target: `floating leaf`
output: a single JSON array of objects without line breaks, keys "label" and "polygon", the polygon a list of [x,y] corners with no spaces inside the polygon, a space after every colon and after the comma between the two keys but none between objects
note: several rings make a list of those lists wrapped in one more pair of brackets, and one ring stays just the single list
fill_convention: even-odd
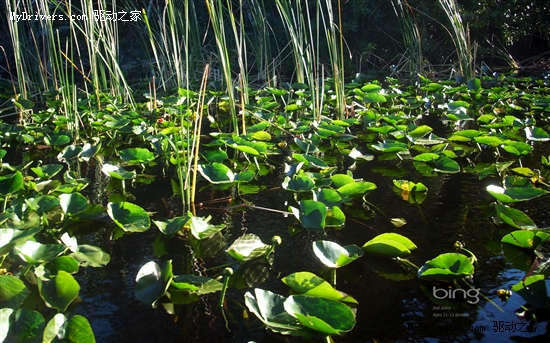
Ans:
[{"label": "floating leaf", "polygon": [[393,182],[394,186],[395,186],[400,189],[409,192],[423,192],[427,191],[427,187],[420,182],[419,183],[415,183],[411,181],[405,180],[395,180],[394,178]]},{"label": "floating leaf", "polygon": [[521,230],[512,232],[504,236],[500,242],[505,243],[515,246],[532,251],[536,249],[542,244],[550,241],[550,234],[540,231]]},{"label": "floating leaf", "polygon": [[59,164],[46,164],[48,165],[43,165],[39,167],[31,168],[31,169],[36,175],[42,179],[49,179],[57,174],[63,169],[63,165]]},{"label": "floating leaf", "polygon": [[495,208],[499,216],[503,221],[509,225],[519,229],[523,229],[527,230],[534,229],[538,226],[523,212],[521,210],[515,209],[505,205],[497,204]]},{"label": "floating leaf", "polygon": [[85,244],[78,246],[78,250],[70,255],[83,267],[102,267],[109,263],[110,259],[110,255],[102,250],[101,248],[94,246]]},{"label": "floating leaf", "polygon": [[23,176],[21,172],[17,171],[16,173],[2,176],[0,176],[0,196],[4,196],[15,193],[23,187]]},{"label": "floating leaf", "polygon": [[118,153],[124,162],[132,164],[137,164],[146,163],[151,161],[155,158],[153,153],[147,149],[143,148],[129,148],[122,150]]},{"label": "floating leaf", "polygon": [[152,260],[141,267],[136,277],[136,281],[135,296],[141,301],[149,305],[154,305],[158,299],[164,295],[173,277],[171,259],[163,263],[162,269]]},{"label": "floating leaf", "polygon": [[537,127],[526,127],[525,130],[527,139],[533,141],[550,141],[550,135],[545,131],[541,128]]},{"label": "floating leaf", "polygon": [[253,234],[246,234],[236,239],[234,243],[227,249],[227,253],[232,256],[239,261],[246,261],[264,256],[271,246],[263,243],[259,237]]},{"label": "floating leaf", "polygon": [[119,180],[124,180],[135,179],[136,175],[136,171],[128,171],[123,168],[121,168],[117,166],[109,164],[104,164],[102,167],[102,172],[108,176],[112,177]]},{"label": "floating leaf", "polygon": [[489,193],[499,201],[505,203],[526,201],[540,196],[548,193],[548,191],[530,186],[526,187],[517,187],[505,188],[495,185],[490,185],[486,187],[487,192]]},{"label": "floating leaf", "polygon": [[80,315],[74,315],[68,322],[67,324],[65,336],[68,342],[73,343],[96,343],[92,328],[90,324],[86,318]]},{"label": "floating leaf", "polygon": [[52,260],[66,250],[66,246],[61,244],[42,244],[38,242],[32,241],[29,240],[21,244],[14,247],[14,252],[21,257],[21,259],[30,264],[37,264],[42,262],[46,262]]},{"label": "floating leaf", "polygon": [[29,293],[25,285],[19,278],[9,275],[0,275],[0,308],[10,308],[16,310],[23,304],[24,300],[28,297]]},{"label": "floating leaf", "polygon": [[71,274],[61,270],[53,279],[46,281],[39,278],[38,281],[38,286],[40,295],[48,306],[56,309],[62,312],[64,312],[73,300],[79,295],[80,287],[78,283]]},{"label": "floating leaf", "polygon": [[65,214],[70,215],[75,215],[84,211],[85,211],[88,206],[88,202],[86,198],[82,194],[78,193],[72,193],[70,194],[61,194],[59,197],[59,202],[62,209]]},{"label": "floating leaf", "polygon": [[153,221],[153,222],[159,229],[163,234],[171,236],[180,231],[189,220],[191,218],[188,216],[182,216],[178,217],[175,217],[167,220],[166,222],[162,221]]},{"label": "floating leaf", "polygon": [[199,240],[208,238],[225,228],[224,224],[217,225],[213,225],[209,223],[211,217],[209,216],[206,218],[192,216],[189,223],[192,235]]},{"label": "floating leaf", "polygon": [[222,163],[215,162],[210,164],[204,165],[199,165],[198,167],[199,171],[203,177],[213,184],[230,183],[234,182],[235,176],[231,169]]},{"label": "floating leaf", "polygon": [[397,152],[408,151],[408,145],[404,143],[387,140],[382,143],[374,144],[371,145],[372,148],[378,151],[389,153],[392,152]]},{"label": "floating leaf", "polygon": [[359,247],[355,245],[349,245],[342,247],[337,243],[330,241],[315,241],[313,244],[313,250],[315,254],[324,265],[330,268],[337,268],[345,266],[363,255],[363,250]]},{"label": "floating leaf", "polygon": [[282,183],[282,187],[287,190],[295,192],[310,192],[315,187],[315,183],[311,178],[306,175],[296,175],[292,178],[287,176]]},{"label": "floating leaf", "polygon": [[532,306],[541,307],[546,307],[550,305],[550,300],[547,294],[547,288],[544,275],[532,275],[527,277],[512,287],[512,291],[515,292],[523,298],[527,302]]},{"label": "floating leaf", "polygon": [[290,205],[290,209],[297,219],[299,219],[301,223],[304,228],[315,229],[322,229],[325,227],[326,223],[325,223],[327,212],[326,206],[322,203],[318,201],[310,200],[303,200],[299,202],[300,206],[300,209],[295,208]]},{"label": "floating leaf", "polygon": [[287,313],[296,318],[307,328],[320,332],[327,335],[341,335],[352,330],[355,324],[355,316],[351,308],[337,301],[323,298],[300,295],[295,295],[289,297],[284,303],[284,307]]},{"label": "floating leaf", "polygon": [[286,312],[284,306],[284,302],[288,299],[284,297],[266,290],[255,288],[253,296],[250,292],[246,292],[245,297],[245,303],[249,311],[255,314],[270,330],[283,334],[293,334],[305,328],[299,323],[299,321]]},{"label": "floating leaf", "polygon": [[393,226],[398,227],[398,228],[403,226],[407,224],[406,220],[403,218],[391,218],[391,220],[390,220]]},{"label": "floating leaf", "polygon": [[107,213],[115,223],[118,226],[125,231],[130,232],[142,232],[147,231],[150,227],[150,219],[148,213],[144,209],[137,205],[127,202],[112,203],[112,202],[107,205]]},{"label": "floating leaf", "polygon": [[473,275],[474,271],[474,267],[470,259],[466,255],[455,253],[446,253],[440,255],[424,264],[418,271],[418,277],[432,280],[452,282]]},{"label": "floating leaf", "polygon": [[338,192],[332,189],[326,188],[322,188],[315,191],[313,193],[313,200],[319,201],[323,203],[328,208],[330,208],[334,206],[340,206],[342,202],[342,198]]},{"label": "floating leaf", "polygon": [[416,249],[417,247],[413,242],[406,237],[395,233],[384,233],[377,236],[363,245],[362,249],[365,253],[390,257],[398,257],[410,254],[412,250]]}]

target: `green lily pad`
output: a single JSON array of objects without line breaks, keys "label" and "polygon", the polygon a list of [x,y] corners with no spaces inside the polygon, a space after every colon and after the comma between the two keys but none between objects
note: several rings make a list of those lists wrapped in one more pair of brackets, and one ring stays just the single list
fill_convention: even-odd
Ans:
[{"label": "green lily pad", "polygon": [[521,230],[512,232],[506,235],[502,238],[501,242],[515,246],[532,251],[538,248],[541,244],[546,243],[550,241],[550,234],[541,231]]},{"label": "green lily pad", "polygon": [[284,297],[266,290],[256,288],[254,291],[254,295],[249,292],[246,292],[245,297],[245,303],[249,311],[255,314],[264,324],[268,328],[274,332],[290,335],[291,334],[296,334],[304,329],[303,325],[301,325],[299,321],[285,311],[284,304],[287,299]]},{"label": "green lily pad", "polygon": [[110,255],[104,251],[100,248],[92,245],[82,244],[84,245],[78,245],[78,249],[70,255],[73,258],[83,267],[102,267],[108,264],[110,260]]},{"label": "green lily pad", "polygon": [[13,321],[10,326],[11,330],[7,331],[8,339],[6,342],[40,342],[40,338],[44,329],[45,323],[45,318],[37,311],[24,308],[15,311],[13,317]]},{"label": "green lily pad", "polygon": [[136,277],[136,281],[135,296],[141,301],[149,305],[154,305],[157,301],[160,298],[164,295],[173,277],[172,266],[171,259],[163,263],[162,269],[152,260],[141,267]]},{"label": "green lily pad", "polygon": [[223,289],[223,284],[216,280],[208,277],[193,275],[180,275],[173,278],[166,292],[170,295],[170,304],[188,304],[199,300],[200,295],[212,293],[220,291]]},{"label": "green lily pad", "polygon": [[46,281],[39,278],[38,281],[38,286],[40,295],[48,307],[54,308],[62,312],[64,312],[70,304],[78,295],[81,287],[71,274],[61,270],[53,279]]},{"label": "green lily pad", "polygon": [[338,192],[332,189],[326,188],[322,188],[315,191],[313,193],[313,200],[319,201],[323,203],[328,208],[330,208],[334,206],[340,206],[342,202],[342,198]]},{"label": "green lily pad", "polygon": [[110,202],[107,206],[107,213],[115,223],[118,226],[126,232],[142,232],[147,231],[150,227],[150,219],[148,213],[144,209],[137,205],[127,202],[122,202],[114,203]]},{"label": "green lily pad", "polygon": [[171,236],[181,230],[188,222],[190,218],[189,216],[178,216],[180,217],[175,217],[167,220],[166,222],[162,221],[153,221],[153,222],[163,234]]},{"label": "green lily pad", "polygon": [[31,168],[31,169],[36,175],[42,179],[49,179],[56,175],[57,174],[63,169],[63,165],[59,164],[46,164],[48,165],[43,165],[39,167]]},{"label": "green lily pad", "polygon": [[313,244],[313,250],[318,259],[326,266],[330,268],[339,268],[344,266],[363,256],[363,251],[360,247],[353,245],[342,246],[337,243],[330,241],[315,241]]},{"label": "green lily pad", "polygon": [[2,176],[0,176],[0,196],[4,196],[15,193],[23,187],[23,176],[21,172],[17,171],[16,173]]},{"label": "green lily pad", "polygon": [[521,281],[512,287],[512,291],[515,292],[523,298],[527,302],[532,306],[541,307],[546,307],[550,305],[550,299],[547,294],[547,288],[544,275],[532,275],[525,278],[525,280]]},{"label": "green lily pad", "polygon": [[549,193],[546,190],[530,186],[526,187],[515,187],[505,188],[495,185],[490,185],[486,187],[487,192],[489,193],[499,201],[505,203],[526,201],[540,196]]},{"label": "green lily pad", "polygon": [[70,318],[67,324],[65,336],[69,342],[95,343],[95,339],[93,331],[91,326],[88,320],[84,317],[80,315],[75,315]]},{"label": "green lily pad", "polygon": [[11,249],[13,245],[17,244],[22,243],[30,239],[37,233],[43,229],[40,227],[26,230],[21,230],[8,228],[4,228],[0,229],[0,253],[4,254],[8,253]]},{"label": "green lily pad", "polygon": [[523,212],[521,210],[515,209],[505,205],[497,204],[495,208],[500,218],[507,224],[518,229],[522,229],[527,230],[534,229],[538,226]]},{"label": "green lily pad", "polygon": [[545,131],[541,128],[537,127],[526,127],[525,129],[526,137],[528,140],[535,141],[550,141],[550,135]]},{"label": "green lily pad", "polygon": [[382,143],[374,144],[371,145],[372,148],[378,151],[385,152],[385,153],[396,152],[408,151],[408,145],[404,143],[392,141],[391,140],[387,140]]},{"label": "green lily pad", "polygon": [[344,201],[348,201],[355,197],[364,195],[365,192],[374,190],[378,187],[372,182],[361,181],[359,182],[349,183],[343,186],[338,188],[337,191],[341,196]]},{"label": "green lily pad", "polygon": [[464,279],[465,277],[472,276],[474,272],[474,267],[470,259],[466,255],[455,253],[446,253],[440,255],[424,264],[418,271],[418,277],[438,281],[444,281],[451,282],[457,280]]},{"label": "green lily pad", "polygon": [[221,163],[227,159],[228,159],[228,157],[227,153],[223,150],[218,149],[216,150],[209,150],[203,153],[203,157],[209,162],[212,163],[214,162]]},{"label": "green lily pad", "polygon": [[204,178],[210,182],[214,184],[231,183],[235,181],[235,176],[231,169],[222,163],[215,162],[210,164],[204,165],[199,165],[198,167],[199,171]]},{"label": "green lily pad", "polygon": [[138,164],[151,162],[155,157],[153,153],[147,149],[143,148],[126,148],[128,149],[120,150],[119,154],[123,161],[130,164]]},{"label": "green lily pad", "polygon": [[209,216],[206,218],[191,216],[189,224],[192,235],[196,238],[200,240],[208,238],[212,236],[216,233],[222,230],[225,226],[224,224],[214,225],[209,223],[211,216]]},{"label": "green lily pad", "polygon": [[290,210],[301,223],[304,228],[313,229],[322,229],[325,227],[326,223],[325,223],[327,212],[326,206],[322,203],[318,201],[310,200],[303,200],[299,203],[301,208],[299,209],[289,206]]},{"label": "green lily pad", "polygon": [[28,297],[29,293],[25,285],[19,278],[9,275],[0,275],[0,285],[3,287],[0,287],[0,308],[10,308],[14,310],[18,309],[23,303],[26,298]]},{"label": "green lily pad", "polygon": [[302,325],[308,328],[322,333],[328,335],[341,335],[352,330],[356,322],[354,313],[351,308],[337,301],[323,298],[300,295],[289,296],[284,303],[285,311],[300,321]]},{"label": "green lily pad", "polygon": [[383,233],[370,240],[363,245],[362,250],[367,254],[371,254],[385,256],[394,258],[410,254],[412,250],[416,249],[417,247],[411,240],[406,237],[396,233]]},{"label": "green lily pad", "polygon": [[427,187],[420,182],[419,183],[415,183],[411,181],[405,180],[395,180],[394,178],[393,182],[394,186],[404,191],[411,192],[423,192],[427,191]]},{"label": "green lily pad", "polygon": [[245,234],[235,240],[231,246],[227,249],[227,253],[233,257],[237,260],[242,262],[250,260],[264,256],[271,246],[263,243],[259,237],[253,234]]},{"label": "green lily pad", "polygon": [[292,178],[286,176],[282,184],[282,187],[287,190],[295,192],[308,192],[312,191],[315,186],[314,181],[306,175],[302,174],[300,175],[296,175]]},{"label": "green lily pad", "polygon": [[332,207],[328,209],[326,219],[326,227],[341,227],[345,224],[346,220],[346,217],[344,213],[340,208],[339,206],[332,206]]},{"label": "green lily pad", "polygon": [[323,298],[338,301],[357,304],[357,301],[352,297],[333,288],[328,282],[314,274],[309,272],[298,272],[288,275],[280,280],[292,289],[293,294],[297,294]]},{"label": "green lily pad", "polygon": [[335,174],[331,176],[331,178],[333,187],[338,188],[339,188],[347,184],[354,183],[355,179],[349,175],[345,174]]},{"label": "green lily pad", "polygon": [[19,255],[21,259],[30,264],[37,264],[42,262],[46,262],[52,260],[58,256],[62,253],[67,249],[65,245],[59,244],[42,244],[31,240],[25,242],[14,247],[14,252]]},{"label": "green lily pad", "polygon": [[102,172],[108,176],[112,177],[119,180],[128,180],[135,179],[137,175],[135,171],[128,171],[123,168],[121,168],[117,166],[109,164],[104,164],[102,167]]},{"label": "green lily pad", "polygon": [[78,193],[73,193],[69,194],[63,194],[59,195],[59,203],[64,213],[68,215],[75,215],[82,212],[86,210],[88,206],[88,202],[86,198],[82,194]]}]

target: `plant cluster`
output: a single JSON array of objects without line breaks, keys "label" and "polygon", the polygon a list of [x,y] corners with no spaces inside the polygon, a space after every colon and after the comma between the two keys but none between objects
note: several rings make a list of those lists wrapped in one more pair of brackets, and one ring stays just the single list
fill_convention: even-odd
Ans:
[{"label": "plant cluster", "polygon": [[[351,210],[356,203],[377,209],[366,197],[377,185],[353,177],[353,166],[377,158],[383,160],[399,159],[427,176],[463,172],[494,177],[501,182],[487,187],[487,193],[494,197],[491,214],[497,225],[518,229],[502,237],[502,250],[509,260],[526,272],[526,278],[511,289],[525,298],[524,318],[541,321],[540,311],[549,307],[544,281],[548,278],[548,258],[539,248],[550,240],[547,232],[513,204],[548,195],[549,159],[543,156],[540,169],[524,168],[521,158],[532,153],[536,146],[550,141],[548,116],[550,105],[547,81],[505,76],[474,79],[466,85],[422,79],[417,85],[406,86],[389,77],[383,84],[360,75],[345,87],[348,116],[338,116],[333,79],[325,80],[322,108],[315,106],[312,88],[302,83],[247,92],[248,105],[243,106],[243,125],[237,133],[227,107],[230,100],[225,94],[204,86],[198,91],[179,89],[177,93],[135,105],[135,109],[118,103],[115,96],[80,102],[79,132],[67,121],[62,101],[51,98],[46,109],[35,109],[32,102],[14,102],[24,113],[25,127],[1,122],[2,166],[0,175],[2,258],[1,322],[3,341],[95,341],[87,318],[70,314],[81,289],[75,276],[83,267],[102,267],[109,262],[109,253],[76,237],[92,223],[110,226],[112,239],[148,231],[153,223],[160,230],[153,249],[163,263],[147,262],[136,276],[136,297],[147,304],[161,306],[170,313],[177,313],[181,307],[211,293],[221,292],[219,308],[226,319],[225,295],[229,288],[255,288],[274,275],[273,260],[281,241],[276,235],[268,245],[253,233],[244,234],[227,247],[223,224],[212,224],[210,217],[196,217],[193,199],[197,184],[221,190],[233,189],[234,200],[227,210],[248,207],[293,215],[297,222],[290,229],[294,235],[303,229],[320,231],[344,227],[348,218],[368,220],[368,216]],[[350,331],[355,324],[356,299],[336,290],[336,270],[364,255],[377,255],[395,260],[405,270],[389,277],[400,279],[416,274],[430,299],[441,304],[440,299],[430,295],[430,285],[446,285],[463,291],[474,288],[470,280],[477,264],[475,255],[457,242],[458,252],[440,255],[418,267],[405,257],[417,246],[399,233],[382,233],[361,246],[351,245],[343,247],[332,241],[316,241],[312,248],[319,260],[332,270],[326,281],[311,272],[298,271],[281,279],[291,290],[289,297],[259,288],[245,294],[244,304],[271,330],[279,333],[327,339]],[[175,195],[181,196],[182,211],[163,220],[151,220],[151,213],[134,203],[126,185],[150,182],[157,175],[170,174]],[[247,194],[260,192],[259,178],[285,169],[281,187],[294,195],[287,212],[266,209],[247,202]],[[110,183],[106,203],[93,203],[85,196],[90,180],[81,177],[77,166],[94,161]],[[412,204],[424,202],[428,190],[424,184],[394,177],[391,182],[401,198]],[[34,149],[38,155],[55,157],[58,162],[43,164],[30,157],[18,166],[3,162],[20,147]],[[200,275],[191,271],[194,260],[221,256],[226,263],[210,266]],[[446,123],[447,130],[436,135],[435,129],[421,121],[428,114]],[[183,253],[190,258],[175,271],[171,258]],[[406,223],[402,218],[388,218],[396,227]],[[203,116],[211,127],[205,133],[201,124]]]}]

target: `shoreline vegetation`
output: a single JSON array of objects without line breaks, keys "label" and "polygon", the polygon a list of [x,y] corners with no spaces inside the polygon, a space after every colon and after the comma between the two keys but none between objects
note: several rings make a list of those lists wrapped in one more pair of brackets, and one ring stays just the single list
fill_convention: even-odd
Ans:
[{"label": "shoreline vegetation", "polygon": [[[452,0],[438,0],[437,10],[415,1],[395,0],[383,5],[368,1],[246,0],[82,2],[7,0],[1,4],[12,49],[1,46],[4,59],[0,81],[0,342],[95,342],[94,321],[76,311],[88,290],[87,268],[102,270],[119,254],[108,249],[114,242],[138,235],[154,237],[141,247],[148,259],[133,272],[134,295],[140,302],[178,318],[189,314],[200,299],[211,304],[219,326],[229,333],[250,321],[274,333],[333,343],[354,330],[358,314],[369,309],[358,293],[340,291],[350,277],[349,265],[363,263],[388,282],[412,281],[433,307],[458,310],[465,319],[488,304],[502,314],[508,298],[521,303],[517,318],[532,323],[549,323],[550,303],[548,295],[550,219],[532,206],[550,193],[550,88],[549,53],[543,50],[520,63],[499,40],[522,41],[529,25],[515,16],[506,24],[490,24],[489,13],[506,15],[513,6],[495,11],[488,2],[458,4]],[[428,224],[422,205],[434,201],[448,176],[468,174],[486,182],[475,200],[494,236],[480,252],[465,246],[477,238],[451,232],[447,238],[455,243],[423,260],[431,246],[402,227],[415,220]],[[523,275],[491,295],[472,279],[496,255],[508,261],[503,270],[518,269]],[[311,235],[303,254],[315,268],[279,275],[276,260],[303,236]],[[243,226],[245,211],[270,215],[268,221],[283,222],[284,230],[266,235]],[[414,218],[392,215],[387,200],[375,195],[379,188],[390,188],[400,205],[417,208]],[[385,24],[371,40],[346,34],[368,26],[366,19]],[[170,197],[136,196],[138,188],[153,185],[169,190]],[[249,199],[267,197],[274,188],[282,194],[280,203],[272,208]],[[340,240],[352,224],[364,226],[366,233]],[[361,173],[375,162],[376,181]],[[468,210],[454,221],[468,226]],[[547,25],[535,32],[548,42]],[[532,22],[550,22],[542,12]],[[243,223],[236,222],[230,215],[243,213]],[[244,315],[235,315],[234,303]]]}]

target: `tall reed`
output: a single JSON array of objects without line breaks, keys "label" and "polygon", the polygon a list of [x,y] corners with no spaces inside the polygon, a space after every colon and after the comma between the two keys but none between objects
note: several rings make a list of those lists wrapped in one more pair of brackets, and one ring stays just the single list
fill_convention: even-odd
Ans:
[{"label": "tall reed", "polygon": [[392,6],[400,23],[403,39],[403,43],[406,50],[404,54],[406,56],[409,75],[423,74],[424,64],[421,35],[413,10],[407,2],[406,0],[392,0]]},{"label": "tall reed", "polygon": [[225,27],[224,12],[225,8],[222,0],[206,0],[207,7],[216,43],[218,50],[221,67],[226,87],[229,104],[229,108],[232,119],[234,132],[238,135],[238,122],[236,110],[235,87],[234,89],[231,66],[231,62],[229,55],[228,37],[225,32]]},{"label": "tall reed", "polygon": [[471,44],[468,24],[464,25],[458,8],[455,0],[438,0],[441,6],[445,12],[451,24],[452,33],[451,37],[455,46],[458,57],[460,71],[463,77],[467,80],[471,79],[475,77],[475,52]]},{"label": "tall reed", "polygon": [[187,0],[166,1],[165,7],[161,8],[151,2],[147,9],[142,10],[143,17],[154,59],[151,62],[151,69],[159,80],[159,87],[166,91],[175,86],[189,89],[191,81],[195,79],[195,74],[199,69],[201,60],[202,46],[196,9],[193,1]]}]

